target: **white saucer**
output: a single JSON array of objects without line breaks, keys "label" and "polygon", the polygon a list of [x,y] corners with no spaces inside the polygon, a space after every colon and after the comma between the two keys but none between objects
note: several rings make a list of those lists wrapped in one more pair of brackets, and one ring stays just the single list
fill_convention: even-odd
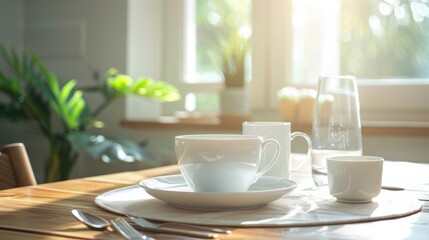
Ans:
[{"label": "white saucer", "polygon": [[142,180],[139,184],[147,193],[156,198],[176,207],[187,209],[209,211],[215,211],[236,210],[249,209],[261,207],[273,201],[278,199],[294,190],[298,184],[293,181],[276,177],[263,176],[255,183],[251,186],[247,192],[229,192],[225,193],[211,192],[193,192],[189,187],[181,175],[170,175],[168,176],[163,176]]}]

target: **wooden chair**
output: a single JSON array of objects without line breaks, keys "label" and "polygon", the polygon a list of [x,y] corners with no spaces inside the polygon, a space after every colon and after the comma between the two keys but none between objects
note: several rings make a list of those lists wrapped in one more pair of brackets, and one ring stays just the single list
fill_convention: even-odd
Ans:
[{"label": "wooden chair", "polygon": [[11,188],[33,185],[37,184],[27,153],[25,146],[21,143],[12,143],[4,146],[0,148],[0,190]]}]

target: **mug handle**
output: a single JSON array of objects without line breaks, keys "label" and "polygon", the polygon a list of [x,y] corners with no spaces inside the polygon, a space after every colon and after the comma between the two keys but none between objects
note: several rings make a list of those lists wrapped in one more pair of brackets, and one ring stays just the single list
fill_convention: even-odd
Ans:
[{"label": "mug handle", "polygon": [[[260,177],[271,169],[274,165],[278,159],[280,152],[280,145],[277,140],[271,139],[267,139],[262,142],[262,151],[264,151],[266,145],[271,143],[275,145],[276,145],[276,152],[273,157],[267,165],[265,165],[265,167],[258,172],[257,173],[253,182],[253,183],[257,181]],[[261,161],[261,159],[258,160]]]},{"label": "mug handle", "polygon": [[[291,134],[291,140],[292,142],[295,137],[300,137],[304,138],[307,142],[308,146],[307,155],[307,160],[310,160],[311,158],[311,154],[312,144],[311,140],[308,136],[307,134],[300,132],[295,132]],[[297,170],[303,166],[305,162],[305,159],[303,160],[302,160],[300,164],[295,168],[291,169],[291,172],[293,172]]]}]

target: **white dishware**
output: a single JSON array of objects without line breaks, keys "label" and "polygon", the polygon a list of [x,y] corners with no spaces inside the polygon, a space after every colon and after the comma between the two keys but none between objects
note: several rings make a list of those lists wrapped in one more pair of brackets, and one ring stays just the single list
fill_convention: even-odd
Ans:
[{"label": "white dishware", "polygon": [[[304,164],[307,159],[310,160],[311,148],[311,140],[306,134],[301,132],[297,132],[291,133],[291,122],[242,122],[242,130],[244,135],[256,135],[261,136],[265,139],[274,139],[278,141],[280,145],[280,153],[278,159],[274,165],[265,175],[269,176],[273,176],[282,177],[287,179],[291,179],[291,172],[292,172],[298,169]],[[296,137],[300,137],[304,138],[307,142],[308,146],[307,154],[307,158],[302,160],[300,164],[292,169],[291,164],[291,160],[290,156],[291,152],[291,141]],[[272,153],[272,146],[267,146],[268,149],[269,150],[263,153],[263,159],[269,159],[269,153],[273,154]],[[264,160],[262,164],[267,164]]]},{"label": "white dishware", "polygon": [[331,195],[337,198],[337,201],[353,203],[363,203],[371,201],[374,197],[378,196],[381,190],[382,180],[383,158],[370,156],[338,156],[336,157],[328,157],[327,160],[328,180],[329,190]]},{"label": "white dishware", "polygon": [[362,142],[358,91],[355,78],[350,76],[333,76],[331,77],[320,77],[317,96],[314,108],[312,131],[312,168],[313,180],[317,186],[322,186],[327,184],[326,158],[332,156],[355,155],[357,156],[362,155]]},{"label": "white dishware", "polygon": [[[241,135],[233,134],[203,134],[199,135],[184,135],[175,137],[175,147],[178,164],[181,172],[184,178],[193,191],[198,192],[243,192],[248,190],[249,186],[255,182],[272,167],[278,158],[280,147],[278,141],[271,139],[264,140],[259,136]],[[260,168],[261,156],[262,153],[269,144],[275,146],[271,160],[265,165]]]},{"label": "white dishware", "polygon": [[293,181],[277,177],[263,176],[256,182],[245,192],[227,192],[220,194],[216,192],[194,192],[188,185],[182,175],[170,175],[168,176],[163,176],[142,180],[139,184],[148,194],[173,206],[186,209],[205,211],[221,211],[234,210],[251,209],[261,207],[271,202],[280,198],[295,189],[297,185]]},{"label": "white dishware", "polygon": [[[183,223],[212,226],[251,227],[292,227],[321,226],[371,221],[408,216],[420,211],[423,204],[413,196],[400,192],[384,191],[370,203],[351,206],[347,204],[335,201],[326,188],[308,189],[297,192],[286,192],[281,189],[262,187],[266,191],[260,190],[255,193],[244,192],[230,195],[230,193],[196,193],[191,191],[182,177],[181,184],[188,188],[188,192],[183,195],[169,191],[175,188],[177,181],[171,181],[167,184],[162,184],[170,190],[164,190],[169,202],[182,203],[190,207],[199,207],[201,211],[189,210],[175,207],[151,196],[142,187],[135,185],[113,189],[102,193],[95,198],[95,204],[101,208],[119,214],[130,214],[153,221]],[[263,206],[262,198],[270,197],[280,191],[279,195],[286,194],[282,197],[275,199]],[[246,209],[250,201],[255,206],[262,206],[262,208]],[[238,208],[232,208],[233,204]],[[204,212],[204,208],[210,210]],[[260,180],[268,177],[263,176]],[[256,200],[260,201],[259,205]]]}]

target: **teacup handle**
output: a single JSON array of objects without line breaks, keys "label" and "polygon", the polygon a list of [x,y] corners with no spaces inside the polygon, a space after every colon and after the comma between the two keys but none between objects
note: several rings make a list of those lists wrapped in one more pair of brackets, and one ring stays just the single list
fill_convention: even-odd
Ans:
[{"label": "teacup handle", "polygon": [[296,137],[300,137],[304,138],[307,142],[308,146],[307,152],[307,156],[306,159],[302,160],[301,159],[301,163],[295,168],[293,168],[292,167],[291,172],[293,172],[297,170],[303,166],[305,162],[305,160],[310,160],[311,156],[312,143],[310,138],[305,133],[299,132],[295,132],[291,134],[291,141]]},{"label": "teacup handle", "polygon": [[[273,167],[277,160],[279,156],[280,152],[280,145],[277,140],[271,139],[267,139],[262,142],[262,150],[263,152],[267,144],[271,143],[275,145],[276,145],[276,152],[273,157],[267,165],[265,165],[263,169],[262,169],[258,172],[257,173],[253,182],[253,183],[257,181],[261,176],[267,172]],[[261,161],[261,159],[258,160]]]}]

